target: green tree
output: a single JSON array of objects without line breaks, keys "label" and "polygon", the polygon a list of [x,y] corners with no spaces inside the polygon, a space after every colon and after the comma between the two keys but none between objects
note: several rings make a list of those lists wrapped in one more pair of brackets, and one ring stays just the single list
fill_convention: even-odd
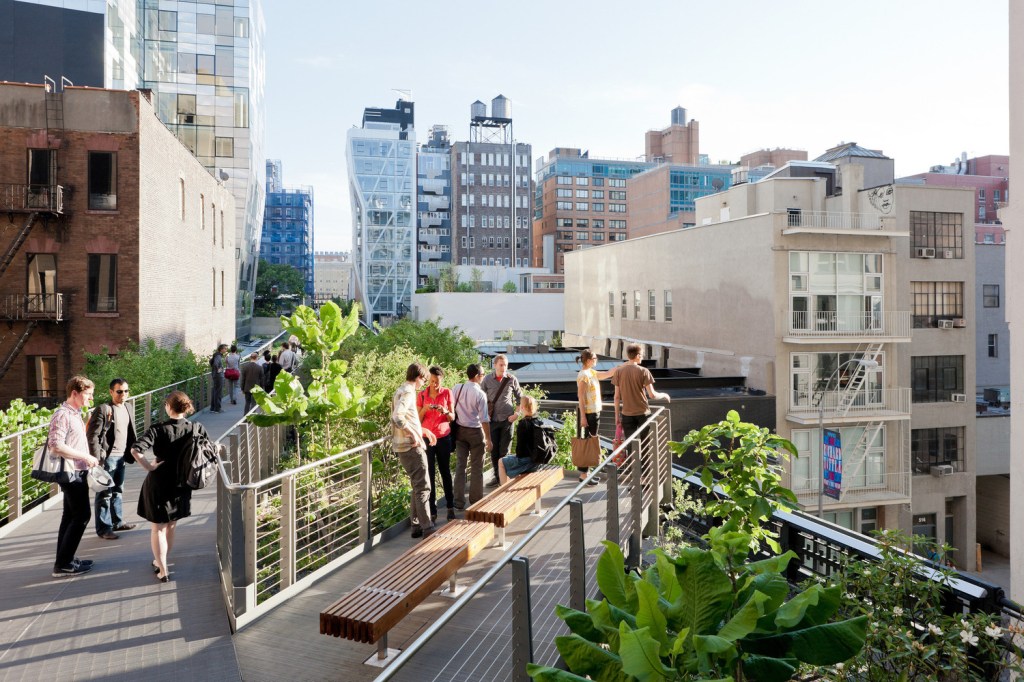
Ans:
[{"label": "green tree", "polygon": [[459,368],[461,373],[469,363],[480,361],[474,341],[459,328],[442,326],[440,319],[421,321],[402,319],[385,328],[378,328],[376,335],[363,328],[341,349],[339,357],[351,361],[361,354],[374,350],[382,354],[400,346],[405,346],[415,354],[420,362],[440,365],[447,368]]},{"label": "green tree", "polygon": [[475,267],[471,270],[471,290],[474,292],[479,292],[483,290],[483,276],[484,274],[482,269]]},{"label": "green tree", "polygon": [[[110,396],[106,389],[113,378],[124,378],[136,394],[195,377],[208,371],[206,359],[199,357],[190,350],[177,344],[170,348],[160,348],[152,338],[141,345],[131,342],[115,355],[109,355],[106,348],[99,354],[85,353],[85,364],[81,373],[92,379],[96,385],[95,400],[97,404],[107,402]],[[210,348],[211,355],[215,349]]]},{"label": "green tree", "polygon": [[[272,264],[264,259],[260,259],[257,272],[257,278],[255,290],[256,314],[264,316],[272,316],[277,314],[277,297],[282,296],[295,296],[301,298],[304,292],[305,283],[301,272],[293,266],[286,264]],[[273,291],[276,286],[276,295]]]},{"label": "green tree", "polygon": [[454,292],[458,290],[459,280],[455,267],[450,264],[446,264],[439,269],[438,284],[438,291],[443,292]]},{"label": "green tree", "polygon": [[507,281],[502,287],[503,292],[508,293],[515,293],[518,291],[517,287],[515,283],[511,281]]}]

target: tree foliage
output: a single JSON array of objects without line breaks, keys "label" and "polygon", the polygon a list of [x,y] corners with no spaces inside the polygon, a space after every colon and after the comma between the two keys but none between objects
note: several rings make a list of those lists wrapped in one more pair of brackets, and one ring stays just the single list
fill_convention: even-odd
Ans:
[{"label": "tree foliage", "polygon": [[363,328],[341,349],[340,358],[353,361],[362,354],[373,351],[383,354],[403,345],[416,354],[418,361],[428,364],[437,364],[448,369],[457,369],[462,374],[468,364],[479,361],[479,355],[475,348],[474,341],[459,328],[442,326],[439,319],[419,322],[403,319],[387,327],[379,328],[376,335]]},{"label": "tree foliage", "polygon": [[[260,259],[257,271],[257,279],[255,289],[256,315],[276,315],[277,297],[293,295],[301,297],[305,289],[305,282],[301,272],[293,266],[288,264],[272,264],[264,259]],[[275,295],[273,287],[278,288]]]},{"label": "tree foliage", "polygon": [[106,348],[99,354],[85,353],[86,363],[81,372],[96,383],[95,400],[97,404],[107,402],[110,395],[106,389],[113,378],[124,378],[132,388],[134,394],[179,382],[208,372],[206,360],[178,344],[170,348],[160,348],[152,338],[140,345],[133,342],[113,356],[109,355]]}]

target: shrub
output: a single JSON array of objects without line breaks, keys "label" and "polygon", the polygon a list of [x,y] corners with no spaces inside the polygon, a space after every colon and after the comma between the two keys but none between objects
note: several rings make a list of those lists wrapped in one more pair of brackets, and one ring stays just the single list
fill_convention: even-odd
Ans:
[{"label": "shrub", "polygon": [[132,388],[134,394],[179,382],[205,373],[208,369],[207,361],[179,344],[169,348],[160,348],[152,338],[142,344],[130,343],[117,354],[113,356],[108,355],[105,348],[103,353],[95,354],[85,353],[86,363],[81,373],[90,378],[96,384],[95,399],[97,404],[109,401],[108,385],[111,380],[119,377],[125,379]]}]

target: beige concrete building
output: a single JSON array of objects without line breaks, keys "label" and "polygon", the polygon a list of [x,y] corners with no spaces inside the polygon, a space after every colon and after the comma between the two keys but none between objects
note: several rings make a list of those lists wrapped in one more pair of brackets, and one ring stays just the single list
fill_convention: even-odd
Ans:
[{"label": "beige concrete building", "polygon": [[316,252],[314,256],[314,299],[316,303],[322,303],[335,298],[346,300],[351,297],[351,280],[354,266],[348,252]]},{"label": "beige concrete building", "polygon": [[864,167],[846,158],[833,163],[794,162],[758,183],[740,185],[696,201],[695,227],[566,254],[566,307],[564,344],[589,346],[601,353],[622,355],[626,343],[641,342],[661,366],[700,366],[706,374],[742,374],[751,386],[777,394],[776,431],[795,442],[801,454],[790,466],[788,482],[807,510],[817,510],[821,477],[819,420],[841,434],[844,455],[842,497],[822,500],[826,518],[861,532],[895,526],[950,542],[960,550],[957,559],[961,567],[973,567],[975,538],[974,405],[965,396],[975,382],[974,333],[964,327],[974,301],[973,240],[964,238],[964,216],[972,213],[972,191],[896,185],[864,187]]}]

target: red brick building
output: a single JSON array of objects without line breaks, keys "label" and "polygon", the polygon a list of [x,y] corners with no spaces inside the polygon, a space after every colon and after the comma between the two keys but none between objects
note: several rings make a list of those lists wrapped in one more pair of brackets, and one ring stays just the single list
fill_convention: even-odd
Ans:
[{"label": "red brick building", "polygon": [[997,212],[1002,207],[1008,202],[1009,180],[1009,157],[1004,155],[991,155],[967,159],[966,154],[949,166],[935,166],[928,172],[901,178],[900,182],[918,180],[929,186],[950,187],[966,187],[975,189],[975,243],[990,243],[1001,244],[1005,242],[1005,232]]},{"label": "red brick building", "polygon": [[79,88],[51,94],[41,86],[5,84],[0,84],[0,345],[0,406],[17,397],[50,404],[63,398],[64,382],[84,365],[84,353],[116,352],[128,342],[155,339],[162,347],[180,343],[206,355],[220,342],[230,342],[234,334],[235,285],[234,205],[231,193],[214,178],[158,119],[145,93]]}]

